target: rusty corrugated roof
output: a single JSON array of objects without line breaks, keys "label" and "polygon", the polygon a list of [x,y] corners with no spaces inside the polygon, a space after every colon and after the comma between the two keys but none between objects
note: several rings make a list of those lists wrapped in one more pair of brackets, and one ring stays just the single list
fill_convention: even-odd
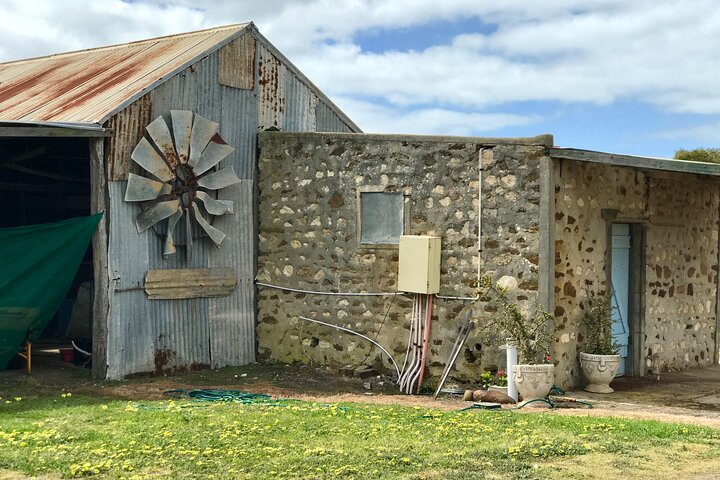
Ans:
[{"label": "rusty corrugated roof", "polygon": [[0,121],[84,123],[102,124],[111,116],[158,84],[239,36],[252,23],[245,23],[99,48],[4,63],[0,63]]}]

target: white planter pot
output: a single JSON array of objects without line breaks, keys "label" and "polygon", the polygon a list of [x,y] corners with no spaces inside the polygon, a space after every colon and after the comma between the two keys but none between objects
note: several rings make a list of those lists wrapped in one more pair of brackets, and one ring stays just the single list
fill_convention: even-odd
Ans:
[{"label": "white planter pot", "polygon": [[580,352],[580,362],[582,370],[587,382],[584,388],[585,391],[596,393],[611,393],[615,391],[609,385],[617,373],[620,366],[621,360],[620,355],[597,355]]},{"label": "white planter pot", "polygon": [[504,386],[490,385],[488,388],[489,391],[495,391],[501,393],[505,395],[508,395],[508,387]]},{"label": "white planter pot", "polygon": [[554,364],[548,364],[532,365],[521,364],[512,366],[512,368],[514,382],[520,395],[525,403],[531,401],[545,398],[548,394],[554,383]]}]

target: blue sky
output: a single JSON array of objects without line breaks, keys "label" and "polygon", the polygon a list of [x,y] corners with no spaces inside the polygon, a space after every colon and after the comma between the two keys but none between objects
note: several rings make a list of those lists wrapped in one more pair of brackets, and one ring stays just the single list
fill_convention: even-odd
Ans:
[{"label": "blue sky", "polygon": [[0,7],[0,61],[111,44],[251,20],[284,53],[367,132],[493,136],[526,136],[553,133],[556,145],[649,156],[672,156],[677,148],[716,147],[720,144],[720,10],[715,0],[509,0],[498,1],[478,0],[265,0],[161,0],[107,1],[4,0]]}]

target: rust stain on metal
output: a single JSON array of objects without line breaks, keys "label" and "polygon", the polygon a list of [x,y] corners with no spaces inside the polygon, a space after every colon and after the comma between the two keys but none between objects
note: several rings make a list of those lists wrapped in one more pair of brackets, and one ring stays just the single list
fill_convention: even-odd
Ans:
[{"label": "rust stain on metal", "polygon": [[144,93],[155,83],[181,68],[190,67],[192,62],[211,51],[216,46],[244,29],[246,25],[235,25],[213,29],[152,39],[120,45],[0,64],[0,120],[55,121],[89,123],[102,123],[123,103]]},{"label": "rust stain on metal", "polygon": [[256,45],[255,38],[249,34],[245,34],[238,38],[221,49],[219,53],[218,76],[218,80],[221,85],[242,89],[252,90],[254,87],[254,78],[256,51]]},{"label": "rust stain on metal", "polygon": [[108,176],[110,181],[119,181],[126,180],[130,171],[130,156],[135,146],[143,136],[145,127],[150,123],[152,111],[151,94],[146,94],[109,119],[108,125],[113,131],[113,135],[108,140]]}]

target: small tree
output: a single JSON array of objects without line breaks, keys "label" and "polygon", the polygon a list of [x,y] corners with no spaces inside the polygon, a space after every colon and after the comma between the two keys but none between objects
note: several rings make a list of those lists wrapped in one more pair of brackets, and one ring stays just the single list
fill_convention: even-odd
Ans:
[{"label": "small tree", "polygon": [[700,162],[713,163],[720,163],[720,148],[698,148],[696,149],[688,150],[680,149],[675,152],[675,159]]},{"label": "small tree", "polygon": [[496,340],[503,338],[507,338],[517,347],[520,363],[529,364],[541,363],[547,360],[552,338],[548,323],[554,317],[540,308],[538,308],[530,315],[523,314],[518,305],[510,300],[505,289],[493,283],[489,277],[482,277],[481,282],[481,290],[493,295],[494,301],[501,306],[497,314],[489,324],[485,325],[484,332]]},{"label": "small tree", "polygon": [[602,295],[593,295],[589,296],[589,307],[585,312],[580,323],[586,328],[586,340],[583,349],[584,353],[599,355],[614,355],[618,354],[620,346],[613,338],[612,329],[612,305],[610,297],[607,293]]}]

